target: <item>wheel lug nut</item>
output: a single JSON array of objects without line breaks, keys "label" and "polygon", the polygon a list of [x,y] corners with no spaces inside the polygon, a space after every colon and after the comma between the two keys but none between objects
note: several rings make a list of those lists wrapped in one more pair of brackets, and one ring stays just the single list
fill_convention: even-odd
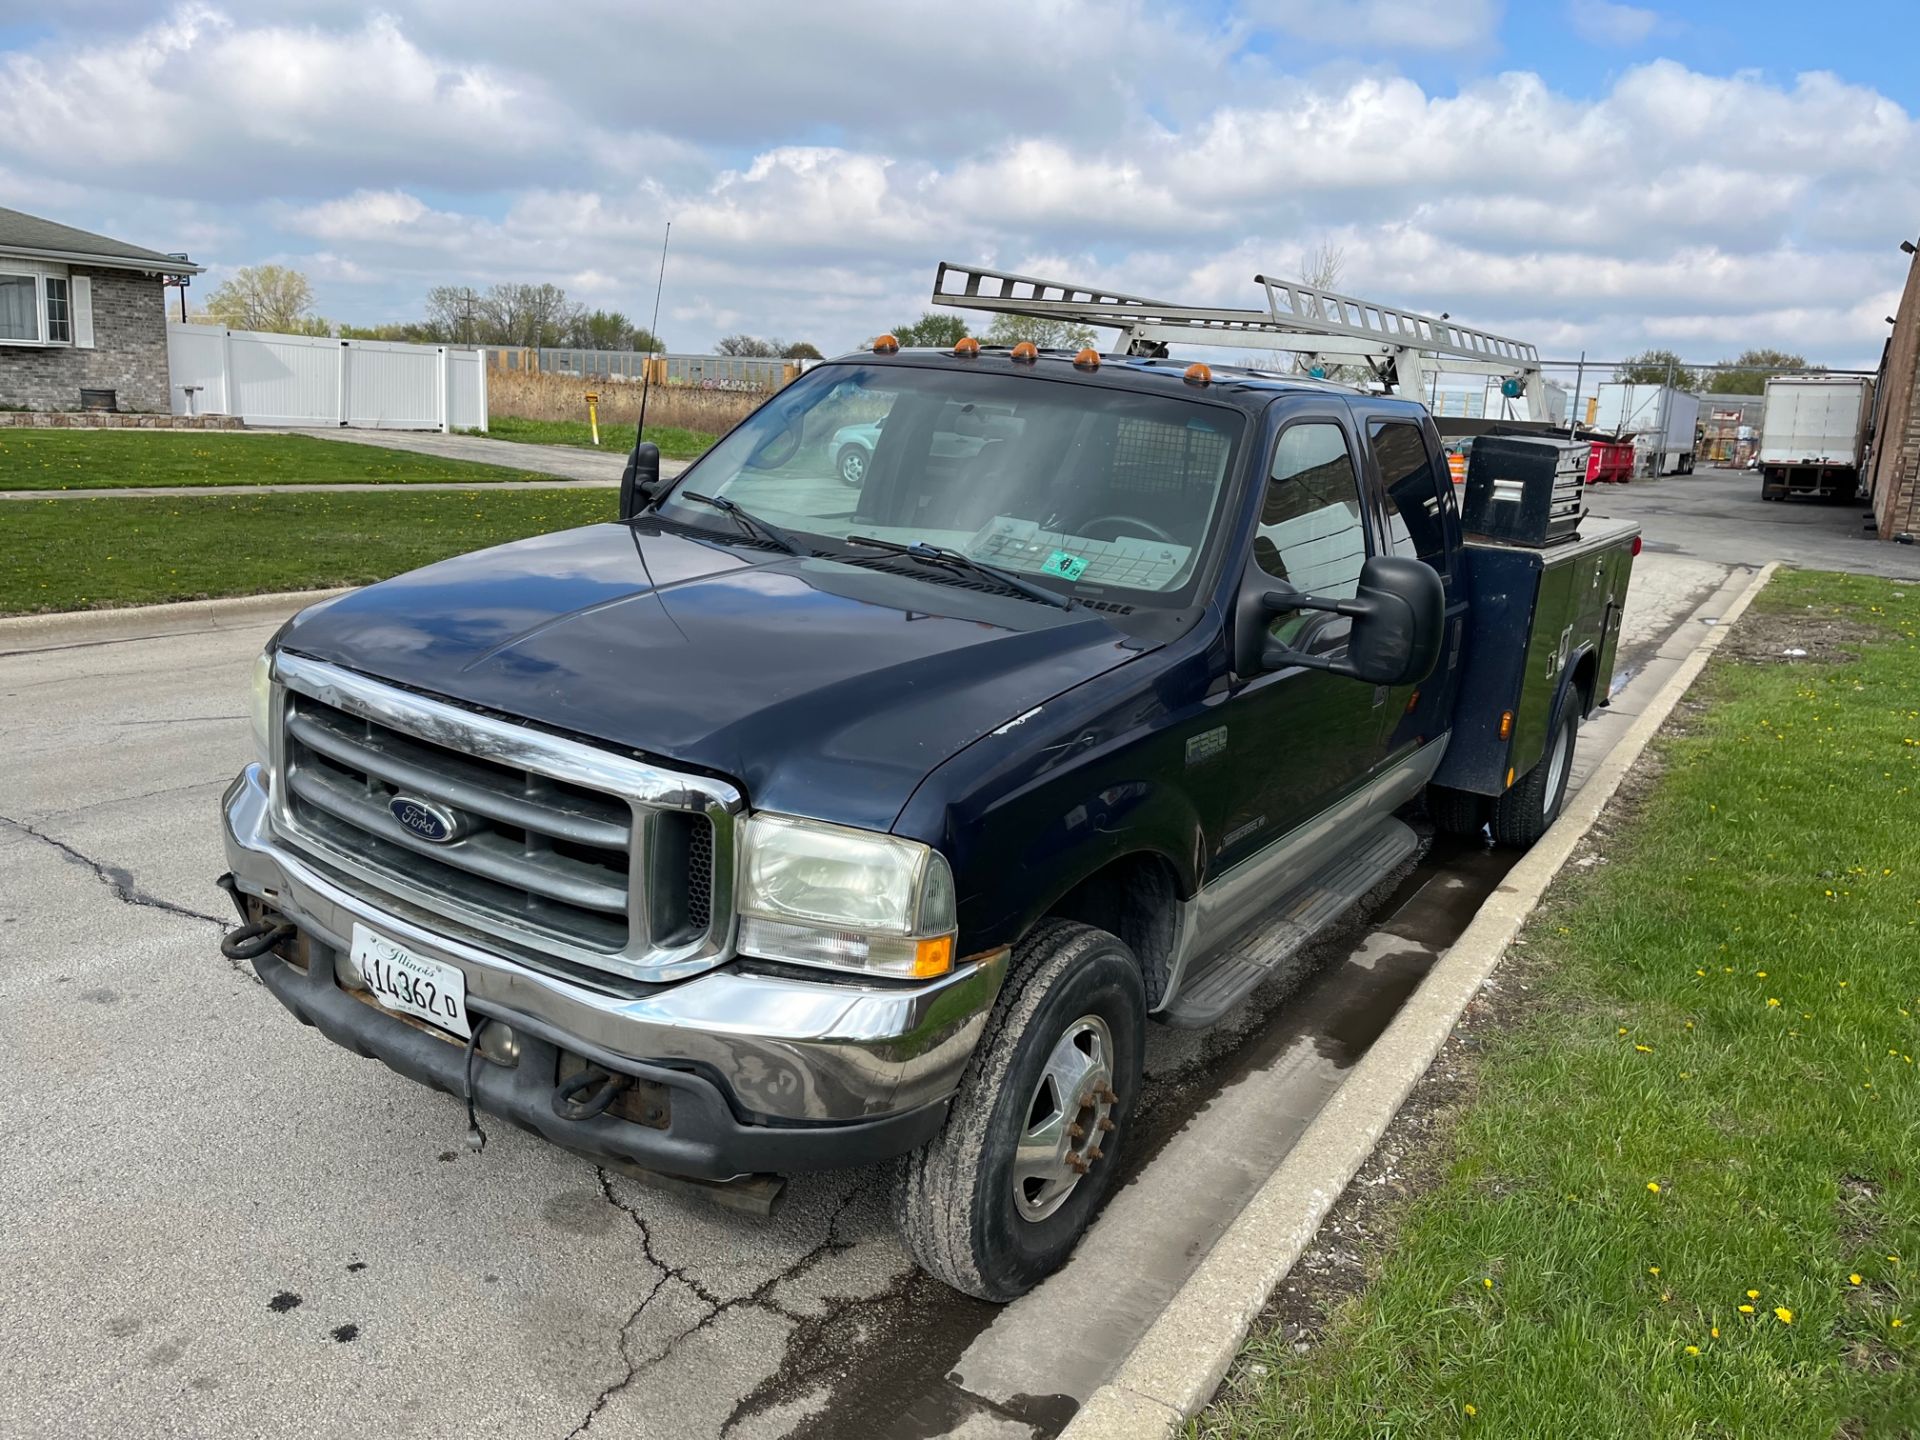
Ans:
[{"label": "wheel lug nut", "polygon": [[1068,1166],[1078,1174],[1086,1174],[1089,1167],[1088,1162],[1077,1156],[1069,1155],[1066,1162]]},{"label": "wheel lug nut", "polygon": [[1109,1118],[1103,1117],[1097,1121],[1097,1128],[1100,1132],[1105,1133],[1113,1131],[1115,1127],[1114,1122]]},{"label": "wheel lug nut", "polygon": [[1077,1139],[1083,1137],[1085,1132],[1083,1127],[1078,1122],[1070,1124],[1067,1128],[1067,1134],[1072,1138]]},{"label": "wheel lug nut", "polygon": [[1089,1148],[1086,1152],[1086,1157],[1088,1161],[1093,1161],[1102,1158],[1103,1153],[1101,1149],[1096,1146]]}]

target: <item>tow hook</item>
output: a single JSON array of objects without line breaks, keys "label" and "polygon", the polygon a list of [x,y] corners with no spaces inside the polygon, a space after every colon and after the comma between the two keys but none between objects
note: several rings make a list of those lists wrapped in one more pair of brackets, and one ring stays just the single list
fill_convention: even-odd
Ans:
[{"label": "tow hook", "polygon": [[283,941],[294,937],[297,933],[296,927],[290,923],[276,923],[270,920],[253,920],[224,933],[219,944],[222,955],[234,961],[251,960],[264,955]]},{"label": "tow hook", "polygon": [[631,1083],[631,1077],[596,1066],[590,1066],[560,1083],[553,1093],[552,1108],[556,1115],[566,1120],[586,1120],[604,1113],[614,1101]]}]

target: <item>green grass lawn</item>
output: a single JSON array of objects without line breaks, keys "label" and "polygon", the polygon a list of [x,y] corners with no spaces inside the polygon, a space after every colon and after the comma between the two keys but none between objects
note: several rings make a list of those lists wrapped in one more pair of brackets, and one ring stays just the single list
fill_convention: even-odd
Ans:
[{"label": "green grass lawn", "polygon": [[[585,420],[550,421],[494,416],[489,418],[489,430],[485,433],[491,438],[532,443],[567,445],[592,448],[591,429]],[[677,427],[649,426],[646,438],[658,445],[664,458],[691,459],[701,454],[715,442],[715,435]],[[600,427],[601,449],[622,454],[630,450],[635,442],[631,423],[608,424],[603,420]]]},{"label": "green grass lawn", "polygon": [[553,480],[552,476],[514,468],[453,460],[304,435],[124,430],[77,431],[0,428],[0,489],[13,490],[215,486],[243,484],[406,483],[432,482],[474,484],[520,480]]},{"label": "green grass lawn", "polygon": [[477,490],[403,493],[334,493],[138,499],[60,499],[0,502],[0,614],[91,608],[365,583],[461,552],[528,535],[612,519],[617,501],[613,490]]},{"label": "green grass lawn", "polygon": [[[1663,770],[1639,814],[1601,847],[1608,863],[1567,873],[1528,930],[1524,967],[1533,991],[1478,1059],[1478,1084],[1430,1188],[1399,1214],[1398,1235],[1377,1247],[1368,1289],[1336,1310],[1319,1340],[1299,1355],[1287,1335],[1255,1335],[1194,1435],[1890,1438],[1920,1429],[1920,845],[1920,588],[1877,579],[1785,573],[1723,649],[1695,694],[1711,704],[1656,747]],[[1779,656],[1829,622],[1847,627],[1834,651],[1788,665]]]}]

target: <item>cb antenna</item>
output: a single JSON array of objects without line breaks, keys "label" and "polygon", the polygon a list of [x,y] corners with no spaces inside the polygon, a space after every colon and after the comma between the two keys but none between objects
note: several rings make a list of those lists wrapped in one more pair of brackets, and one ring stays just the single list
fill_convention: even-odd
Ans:
[{"label": "cb antenna", "polygon": [[[657,330],[658,314],[664,283],[664,274],[671,231],[671,222],[667,222],[663,238],[662,253],[656,289],[656,297],[648,333],[650,342],[657,343]],[[649,348],[648,361],[643,379],[643,388],[636,437],[636,446],[644,439],[644,422],[650,385],[652,352]]]}]

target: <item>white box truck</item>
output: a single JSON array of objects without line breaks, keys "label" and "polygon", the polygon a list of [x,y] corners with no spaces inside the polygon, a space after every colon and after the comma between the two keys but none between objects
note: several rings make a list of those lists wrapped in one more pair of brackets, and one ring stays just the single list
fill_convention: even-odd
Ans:
[{"label": "white box truck", "polygon": [[1663,384],[1632,382],[1611,382],[1600,385],[1592,428],[1633,438],[1635,445],[1635,473],[1650,476],[1691,473],[1694,466],[1699,397]]},{"label": "white box truck", "polygon": [[1851,498],[1859,491],[1871,431],[1874,383],[1866,377],[1777,376],[1766,382],[1759,454],[1763,499],[1779,499],[1794,493]]}]

